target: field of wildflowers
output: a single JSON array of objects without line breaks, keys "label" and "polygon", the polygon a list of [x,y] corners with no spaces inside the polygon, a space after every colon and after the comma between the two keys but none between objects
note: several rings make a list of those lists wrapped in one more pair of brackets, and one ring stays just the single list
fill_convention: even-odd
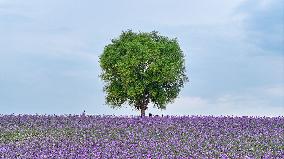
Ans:
[{"label": "field of wildflowers", "polygon": [[241,117],[221,116],[217,117],[209,116],[171,116],[157,117],[157,116],[141,118],[137,116],[94,116],[81,114],[83,115],[0,115],[0,158],[107,158],[212,158],[284,158],[284,117]]}]

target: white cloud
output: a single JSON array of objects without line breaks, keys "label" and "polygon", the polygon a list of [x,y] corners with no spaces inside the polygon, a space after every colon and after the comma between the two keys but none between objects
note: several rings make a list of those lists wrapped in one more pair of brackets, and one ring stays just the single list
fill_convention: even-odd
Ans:
[{"label": "white cloud", "polygon": [[260,9],[264,10],[269,8],[273,2],[273,0],[260,0],[258,5]]},{"label": "white cloud", "polygon": [[[143,18],[144,21],[146,21],[157,24],[161,24],[171,26],[197,25],[212,25],[228,23],[232,20],[232,14],[237,6],[243,2],[243,0],[237,0],[225,1],[227,0],[219,1],[212,1],[204,0],[198,1],[194,0],[188,1],[189,0],[169,1],[162,1],[140,1],[139,3],[131,1],[132,2],[128,3],[130,11],[135,15],[137,15],[138,19]],[[157,12],[157,5],[159,9]]]},{"label": "white cloud", "polygon": [[208,104],[207,100],[200,97],[192,96],[186,96],[178,98],[177,98],[173,104],[169,104],[166,109],[166,111],[171,113],[172,114],[185,114],[189,112],[194,109],[204,109]]},{"label": "white cloud", "polygon": [[281,56],[283,52],[284,47],[283,46],[283,41],[284,41],[283,37],[284,29],[283,31],[284,6],[281,1],[275,0],[251,0],[247,1],[240,6],[238,10],[240,14],[245,14],[246,16],[243,22],[244,29],[246,33],[246,42],[255,45],[257,48],[263,50],[261,51],[266,53],[261,55],[267,55],[269,56],[274,55]]},{"label": "white cloud", "polygon": [[225,95],[220,97],[216,100],[212,102],[212,106],[210,107],[215,107],[220,110],[222,111],[220,112],[214,112],[214,114],[218,114],[218,113],[226,115],[234,115],[241,116],[245,115],[252,116],[275,116],[284,115],[280,112],[284,112],[284,107],[275,106],[271,105],[270,101],[266,99],[252,95],[250,96],[245,94],[243,95],[233,95],[227,94]]},{"label": "white cloud", "polygon": [[171,107],[177,106],[178,107],[181,105],[187,105],[187,107],[194,108],[201,108],[205,106],[206,106],[207,103],[208,102],[200,97],[192,96],[187,96],[183,97],[177,98],[173,104],[171,104]]},{"label": "white cloud", "polygon": [[278,86],[275,86],[267,89],[267,92],[268,94],[273,96],[284,97],[284,86],[282,85]]},{"label": "white cloud", "polygon": [[[181,97],[174,103],[167,106],[166,110],[161,111],[150,107],[148,111],[155,114],[178,115],[213,115],[218,116],[222,115],[247,116],[279,116],[283,115],[284,110],[284,106],[275,106],[271,103],[270,98],[262,98],[261,96],[257,96],[254,94],[243,93],[245,94],[225,94],[212,99],[210,99],[194,96],[189,96]],[[278,93],[279,89],[274,87],[273,93]]]},{"label": "white cloud", "polygon": [[261,88],[259,88],[259,91],[263,93],[266,97],[279,98],[283,98],[283,102],[284,100],[284,86],[283,84],[279,84],[277,85],[273,85],[265,86]]}]

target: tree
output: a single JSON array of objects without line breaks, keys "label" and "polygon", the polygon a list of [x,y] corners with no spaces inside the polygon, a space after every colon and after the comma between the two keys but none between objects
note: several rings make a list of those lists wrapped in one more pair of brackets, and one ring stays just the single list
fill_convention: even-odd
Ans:
[{"label": "tree", "polygon": [[141,32],[136,33],[130,30],[126,31],[123,31],[121,35],[116,39],[112,39],[110,44],[106,45],[102,54],[100,57],[100,65],[102,69],[102,74],[99,76],[104,80],[106,84],[103,90],[106,92],[106,104],[110,105],[112,108],[121,107],[125,102],[132,106],[137,110],[141,110],[141,116],[145,116],[145,112],[149,103],[151,102],[159,109],[166,109],[166,104],[175,102],[173,101],[178,95],[181,89],[188,80],[188,79],[185,73],[184,56],[179,46],[177,39],[169,39],[168,37],[162,36],[157,32],[155,31],[148,33]]}]

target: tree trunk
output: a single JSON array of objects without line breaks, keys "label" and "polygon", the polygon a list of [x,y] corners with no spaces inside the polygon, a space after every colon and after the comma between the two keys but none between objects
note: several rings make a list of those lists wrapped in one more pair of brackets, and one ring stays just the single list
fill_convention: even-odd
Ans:
[{"label": "tree trunk", "polygon": [[144,105],[141,109],[141,117],[145,117],[145,110]]},{"label": "tree trunk", "polygon": [[143,98],[140,104],[142,105],[140,105],[141,113],[141,117],[145,117],[145,111],[147,108],[147,106],[149,102],[149,97],[148,93],[145,93],[143,96]]}]

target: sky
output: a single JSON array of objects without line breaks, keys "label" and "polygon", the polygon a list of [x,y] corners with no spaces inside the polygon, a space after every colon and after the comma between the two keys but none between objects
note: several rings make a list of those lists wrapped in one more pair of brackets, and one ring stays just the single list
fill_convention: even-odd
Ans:
[{"label": "sky", "polygon": [[141,115],[126,103],[122,109],[111,109],[105,102],[104,82],[99,78],[101,71],[99,64],[99,57],[103,52],[103,48],[124,31],[130,29],[136,32],[149,32],[155,30],[162,35],[172,38],[177,38],[185,56],[186,73],[189,78],[189,82],[185,84],[175,102],[167,105],[166,110],[159,110],[151,104],[145,113],[172,115],[252,116],[284,116],[284,3],[280,0],[220,0],[216,1],[204,0],[147,0],[141,1],[135,0],[105,1],[91,0],[78,1],[72,0],[0,0],[0,114],[80,114],[85,110],[88,115]]}]

